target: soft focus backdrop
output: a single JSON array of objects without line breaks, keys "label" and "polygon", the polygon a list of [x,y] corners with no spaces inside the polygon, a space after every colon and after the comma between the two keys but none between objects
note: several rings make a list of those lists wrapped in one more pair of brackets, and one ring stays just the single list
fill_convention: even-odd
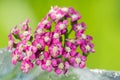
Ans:
[{"label": "soft focus backdrop", "polygon": [[120,70],[120,28],[120,0],[0,0],[0,48],[6,47],[8,42],[8,40],[7,36],[11,28],[16,25],[23,21],[27,18],[30,19],[30,25],[34,31],[39,21],[46,15],[49,10],[51,6],[57,5],[60,7],[64,6],[69,7],[71,6],[81,13],[82,17],[81,21],[84,21],[87,25],[88,28],[87,29],[86,33],[91,35],[94,37],[94,41],[96,52],[88,57],[87,66],[91,68],[96,68],[112,70]]}]

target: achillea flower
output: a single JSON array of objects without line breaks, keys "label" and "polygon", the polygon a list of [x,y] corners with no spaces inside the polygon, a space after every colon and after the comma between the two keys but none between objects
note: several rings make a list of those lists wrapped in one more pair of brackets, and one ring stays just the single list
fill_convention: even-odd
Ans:
[{"label": "achillea flower", "polygon": [[44,50],[45,46],[44,40],[40,38],[39,39],[35,39],[32,44],[34,46],[41,50]]},{"label": "achillea flower", "polygon": [[89,42],[84,42],[84,43],[80,45],[80,47],[83,53],[95,52],[94,48],[94,44],[93,44]]},{"label": "achillea flower", "polygon": [[30,69],[31,70],[34,66],[34,64],[30,61],[32,60],[24,59],[21,64],[21,70],[24,72],[28,73]]},{"label": "achillea flower", "polygon": [[53,33],[49,32],[47,34],[47,31],[42,37],[44,41],[45,45],[50,45],[52,38],[51,40],[52,34]]},{"label": "achillea flower", "polygon": [[53,44],[59,42],[60,42],[61,34],[61,32],[56,30],[55,30],[52,35],[53,35],[52,38],[52,40],[51,40]]},{"label": "achillea flower", "polygon": [[18,35],[20,31],[18,27],[16,25],[13,29],[12,27],[11,34],[16,35]]},{"label": "achillea flower", "polygon": [[68,62],[62,62],[62,60],[59,60],[58,63],[58,65],[55,69],[56,74],[58,74],[58,75],[63,73],[64,75],[66,73],[69,68],[70,67]]},{"label": "achillea flower", "polygon": [[8,50],[10,50],[15,47],[14,46],[15,41],[11,33],[8,35],[9,42],[8,43]]},{"label": "achillea flower", "polygon": [[46,59],[45,58],[44,63],[41,64],[41,68],[44,70],[46,70],[50,72],[51,72],[53,68],[51,59]]},{"label": "achillea flower", "polygon": [[27,31],[23,31],[20,35],[20,39],[23,40],[29,41],[31,37],[31,30],[30,29]]},{"label": "achillea flower", "polygon": [[68,22],[69,21],[65,20],[62,22],[58,22],[55,29],[56,29],[56,30],[61,32],[61,34],[65,34],[67,29],[68,23]]},{"label": "achillea flower", "polygon": [[27,31],[29,29],[28,22],[29,24],[29,20],[27,18],[25,21],[21,23],[22,29],[23,31]]},{"label": "achillea flower", "polygon": [[23,50],[24,50],[26,45],[26,41],[20,41],[22,42],[18,42],[16,46],[16,48],[19,52],[23,52]]},{"label": "achillea flower", "polygon": [[41,38],[41,35],[42,37],[45,33],[45,29],[43,28],[37,28],[36,32],[35,30],[35,34],[34,38],[37,39]]},{"label": "achillea flower", "polygon": [[38,28],[43,28],[47,29],[51,28],[52,21],[50,21],[48,20],[48,16],[47,16],[44,18],[43,19],[38,25]]},{"label": "achillea flower", "polygon": [[46,52],[42,52],[42,50],[37,57],[36,62],[35,61],[36,65],[40,65],[40,67],[43,61],[46,57],[44,54],[46,54]]},{"label": "achillea flower", "polygon": [[55,67],[57,66],[57,60],[56,59],[52,59],[51,62],[52,66]]},{"label": "achillea flower", "polygon": [[83,68],[85,67],[86,57],[85,56],[81,56],[80,53],[76,53],[76,55],[75,55],[69,59],[70,64],[74,67],[78,67]]},{"label": "achillea flower", "polygon": [[51,7],[51,9],[48,14],[49,17],[56,22],[57,22],[63,18],[66,14],[67,12],[67,7],[65,11],[65,7],[64,10],[62,7],[62,9],[57,7],[56,5],[55,7]]},{"label": "achillea flower", "polygon": [[22,60],[24,56],[22,53],[23,52],[19,52],[17,49],[13,51],[12,54],[12,63],[15,65],[17,62],[18,61]]},{"label": "achillea flower", "polygon": [[70,56],[73,56],[76,52],[76,48],[77,48],[75,44],[73,44],[70,42],[66,42],[65,45],[66,45],[65,48],[64,57],[67,58]]},{"label": "achillea flower", "polygon": [[55,57],[59,57],[57,56],[62,55],[63,49],[62,45],[59,41],[58,43],[52,44],[51,45],[50,47],[49,45],[49,51],[51,55],[51,56]]},{"label": "achillea flower", "polygon": [[81,19],[81,15],[79,15],[79,13],[72,8],[70,6],[69,11],[69,12],[71,15],[72,22],[76,21],[80,19]]},{"label": "achillea flower", "polygon": [[[12,62],[14,65],[18,62],[21,62],[21,70],[24,72],[28,73],[30,69],[31,71],[36,63],[37,66],[40,66],[43,70],[47,70],[48,72],[55,71],[56,74],[64,74],[69,70],[70,66],[80,68],[84,68],[86,65],[87,56],[90,55],[87,53],[94,52],[95,52],[94,48],[94,44],[92,43],[93,37],[84,33],[86,29],[86,25],[84,22],[80,23],[79,24],[78,20],[81,19],[81,15],[71,7],[70,8],[64,7],[60,8],[56,6],[54,7],[51,8],[51,9],[48,13],[39,23],[33,35],[31,30],[32,30],[29,26],[29,21],[28,19],[21,23],[21,28],[17,27],[17,26],[13,28],[8,36],[9,41],[8,45],[8,49],[11,50],[12,50],[13,47],[14,49],[12,52]],[[71,36],[71,32],[74,31],[75,33],[75,37]],[[80,54],[76,49],[79,47],[82,53]],[[52,25],[54,22],[55,26]],[[69,38],[69,37],[73,37],[74,38]],[[67,28],[72,27],[69,29]]]},{"label": "achillea flower", "polygon": [[35,53],[37,52],[37,48],[35,46],[31,46],[27,45],[25,47],[26,58],[31,59],[35,59]]},{"label": "achillea flower", "polygon": [[82,17],[77,13],[75,13],[71,15],[72,21],[73,22],[74,22],[80,19]]},{"label": "achillea flower", "polygon": [[73,29],[76,33],[77,31],[77,35],[79,33],[83,33],[85,31],[86,27],[85,23],[81,22],[83,23],[78,24],[74,24],[73,27]]}]

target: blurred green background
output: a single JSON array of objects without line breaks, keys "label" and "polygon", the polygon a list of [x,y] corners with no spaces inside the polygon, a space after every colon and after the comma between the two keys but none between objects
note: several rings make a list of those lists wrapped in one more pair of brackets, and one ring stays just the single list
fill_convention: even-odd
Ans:
[{"label": "blurred green background", "polygon": [[39,21],[46,15],[49,10],[51,6],[57,5],[60,7],[64,6],[69,7],[73,7],[73,8],[81,13],[82,17],[81,21],[84,21],[87,25],[88,28],[87,29],[86,33],[91,35],[94,37],[94,41],[96,52],[88,57],[87,66],[91,68],[96,68],[112,70],[120,70],[120,28],[120,0],[0,0],[0,48],[6,47],[7,45],[8,40],[7,36],[11,28],[16,25],[23,21],[27,18],[31,20],[30,25],[34,31]]}]

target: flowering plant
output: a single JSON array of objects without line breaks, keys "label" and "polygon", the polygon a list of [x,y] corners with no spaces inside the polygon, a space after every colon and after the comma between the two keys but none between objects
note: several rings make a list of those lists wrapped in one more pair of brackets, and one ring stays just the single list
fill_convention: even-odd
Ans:
[{"label": "flowering plant", "polygon": [[[29,70],[33,69],[35,64],[39,66],[44,70],[46,70],[50,72],[53,70],[58,74],[62,74],[61,73],[65,74],[71,66],[77,68],[75,67],[84,68],[85,66],[85,64],[88,56],[90,52],[95,52],[93,43],[91,43],[92,39],[92,37],[84,33],[86,29],[86,26],[84,22],[79,23],[78,20],[81,19],[81,15],[71,7],[69,8],[64,7],[60,8],[56,6],[54,7],[51,8],[51,9],[45,17],[39,22],[38,26],[33,34],[32,33],[31,29],[29,26],[29,20],[26,20],[20,24],[21,28],[20,29],[17,25],[13,28],[8,36],[9,41],[8,45],[8,49],[11,50],[13,49],[12,54],[12,63],[15,64],[18,62],[21,62],[21,70],[24,72],[28,73],[30,71]],[[71,33],[74,33],[75,37],[70,38]],[[81,52],[77,51],[77,49],[81,49]]]}]

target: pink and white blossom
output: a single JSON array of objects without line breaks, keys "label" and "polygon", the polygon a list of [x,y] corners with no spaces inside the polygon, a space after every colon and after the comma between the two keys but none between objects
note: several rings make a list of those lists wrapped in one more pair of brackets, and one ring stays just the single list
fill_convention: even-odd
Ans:
[{"label": "pink and white blossom", "polygon": [[30,61],[32,60],[24,59],[21,63],[21,70],[24,72],[28,73],[30,69],[31,70],[32,70],[34,66],[34,64]]},{"label": "pink and white blossom", "polygon": [[[8,41],[9,39],[8,46],[8,50],[12,50],[12,62],[15,66],[19,61],[21,64],[21,69],[22,71],[27,73],[34,68],[34,65],[40,66],[42,69],[42,70],[46,70],[49,72],[53,71],[57,74],[66,74],[66,73],[69,69],[71,66],[77,68],[84,68],[86,65],[87,56],[91,53],[95,52],[94,48],[94,44],[92,42],[93,39],[92,36],[85,34],[86,26],[85,22],[79,23],[78,19],[79,20],[81,19],[81,15],[71,7],[70,8],[64,7],[59,8],[58,6],[54,6],[56,7],[51,7],[51,9],[48,13],[39,23],[34,33],[32,35],[32,30],[29,26],[29,20],[27,19],[23,22],[20,24],[20,28],[17,26],[13,28],[8,36]],[[71,35],[71,33],[73,30],[75,34],[73,35]],[[78,47],[81,51],[81,54],[78,50],[77,52]]]}]

